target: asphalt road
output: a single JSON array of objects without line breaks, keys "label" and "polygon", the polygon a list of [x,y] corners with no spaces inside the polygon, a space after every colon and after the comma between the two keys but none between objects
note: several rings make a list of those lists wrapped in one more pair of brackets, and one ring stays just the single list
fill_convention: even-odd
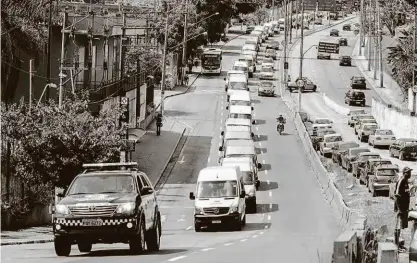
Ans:
[{"label": "asphalt road", "polygon": [[[207,166],[218,165],[220,136],[220,131],[227,115],[223,76],[201,76],[195,83],[195,88],[187,94],[170,98],[165,105],[166,115],[188,128],[188,138],[169,179],[159,194],[163,225],[163,233],[160,252],[138,256],[129,255],[127,245],[121,244],[93,246],[93,252],[81,255],[75,245],[69,258],[57,258],[52,243],[1,247],[2,261],[15,263],[82,262],[88,263],[121,261],[126,263],[140,261],[146,263],[185,261],[213,262],[214,255],[217,262],[246,262],[252,260],[294,262],[330,262],[333,240],[340,234],[340,230],[312,172],[292,122],[288,120],[284,135],[279,136],[276,130],[276,118],[279,113],[290,114],[279,97],[272,98],[258,97],[256,90],[257,79],[250,80],[255,110],[257,145],[262,152],[258,158],[264,167],[260,173],[261,187],[257,193],[258,213],[247,215],[247,224],[241,232],[224,231],[194,232],[193,225],[193,202],[188,199],[188,193],[194,189],[197,176],[200,169]],[[223,71],[229,70],[236,59],[245,37],[230,41],[228,50],[237,52],[225,54],[223,58]]]},{"label": "asphalt road", "polygon": [[[302,94],[302,109],[312,117],[321,117],[333,119],[335,130],[343,135],[345,141],[350,140],[358,141],[352,128],[347,125],[348,117],[339,114],[325,104],[323,98],[323,92],[333,101],[346,108],[355,109],[364,109],[368,112],[372,112],[370,105],[372,98],[378,96],[369,83],[366,84],[368,88],[365,92],[367,102],[365,107],[348,106],[344,102],[345,93],[350,89],[350,78],[353,76],[361,76],[361,74],[353,63],[352,67],[339,66],[337,58],[337,54],[332,60],[317,60],[315,46],[305,53],[305,59],[303,65],[303,76],[307,77],[317,84],[318,88],[318,92],[314,93],[307,92]],[[340,48],[340,54],[352,56],[353,50],[359,38],[354,35],[352,31],[342,31],[343,23],[333,28],[339,29],[341,37],[347,37],[349,46]],[[321,39],[329,39],[330,28],[306,37],[304,41],[304,52],[313,45],[317,45]],[[300,42],[292,50],[290,55],[291,59],[290,64],[290,74],[294,80],[299,73]],[[376,149],[372,148],[372,151],[379,153],[384,158],[389,158],[393,163],[398,164],[402,169],[405,165],[417,169],[417,162],[405,161],[399,161],[398,159],[389,157],[387,150]],[[290,97],[297,105],[298,97],[298,93],[291,93],[286,92],[285,96]],[[368,143],[361,143],[361,146],[368,146]],[[355,19],[348,23],[356,23]]]}]

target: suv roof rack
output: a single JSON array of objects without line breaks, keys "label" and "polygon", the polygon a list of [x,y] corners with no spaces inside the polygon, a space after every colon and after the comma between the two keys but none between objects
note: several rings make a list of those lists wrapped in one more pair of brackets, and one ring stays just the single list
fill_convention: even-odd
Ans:
[{"label": "suv roof rack", "polygon": [[91,163],[83,164],[82,167],[86,169],[83,173],[99,170],[133,170],[137,171],[138,169],[138,163],[136,162],[127,162],[123,163]]}]

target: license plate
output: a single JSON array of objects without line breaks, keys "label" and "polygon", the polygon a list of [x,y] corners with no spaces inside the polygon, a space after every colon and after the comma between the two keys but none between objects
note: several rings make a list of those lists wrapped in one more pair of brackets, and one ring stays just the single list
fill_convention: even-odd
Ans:
[{"label": "license plate", "polygon": [[82,225],[85,226],[102,226],[103,224],[103,220],[101,219],[83,219],[82,221]]},{"label": "license plate", "polygon": [[215,224],[220,224],[221,222],[221,220],[213,220],[212,223]]}]

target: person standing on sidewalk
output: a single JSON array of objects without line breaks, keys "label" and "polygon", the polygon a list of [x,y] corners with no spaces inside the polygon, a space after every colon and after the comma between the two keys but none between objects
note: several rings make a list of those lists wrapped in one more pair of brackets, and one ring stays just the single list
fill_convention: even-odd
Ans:
[{"label": "person standing on sidewalk", "polygon": [[158,136],[159,136],[161,132],[162,122],[162,113],[160,112],[158,112],[156,119],[157,137]]},{"label": "person standing on sidewalk", "polygon": [[394,211],[396,214],[396,222],[394,236],[394,241],[398,248],[399,252],[405,252],[406,250],[404,246],[400,247],[400,237],[401,229],[405,229],[408,228],[408,215],[410,200],[410,190],[408,181],[410,178],[412,169],[408,167],[403,167],[403,176],[398,181],[396,185],[395,192],[395,198]]}]

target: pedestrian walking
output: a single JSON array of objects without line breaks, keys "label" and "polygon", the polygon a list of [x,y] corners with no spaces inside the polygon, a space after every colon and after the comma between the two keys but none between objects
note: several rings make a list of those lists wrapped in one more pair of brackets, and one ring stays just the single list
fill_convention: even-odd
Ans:
[{"label": "pedestrian walking", "polygon": [[157,115],[156,120],[157,136],[159,136],[161,132],[162,122],[162,114],[160,111]]},{"label": "pedestrian walking", "polygon": [[188,74],[191,74],[192,73],[193,63],[191,59],[189,59],[187,63],[188,67]]},{"label": "pedestrian walking", "polygon": [[187,86],[188,86],[189,79],[188,74],[185,74],[184,77],[184,85]]},{"label": "pedestrian walking", "polygon": [[408,180],[410,179],[412,169],[408,167],[403,167],[403,175],[396,184],[395,189],[395,198],[394,211],[396,214],[396,220],[394,236],[394,240],[399,252],[405,252],[406,250],[404,246],[400,246],[400,241],[399,243],[400,237],[401,229],[405,229],[408,228],[408,215],[410,200],[410,191],[409,184]]}]

